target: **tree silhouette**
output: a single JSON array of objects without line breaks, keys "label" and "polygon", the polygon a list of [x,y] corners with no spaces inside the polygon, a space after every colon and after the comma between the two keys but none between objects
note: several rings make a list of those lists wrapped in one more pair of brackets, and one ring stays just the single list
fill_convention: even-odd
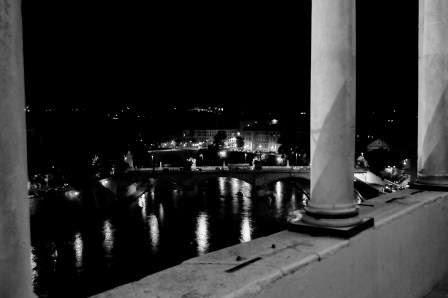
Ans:
[{"label": "tree silhouette", "polygon": [[220,130],[220,131],[216,132],[218,133],[214,136],[214,145],[218,148],[222,148],[224,146],[224,142],[227,138],[227,135],[225,131]]}]

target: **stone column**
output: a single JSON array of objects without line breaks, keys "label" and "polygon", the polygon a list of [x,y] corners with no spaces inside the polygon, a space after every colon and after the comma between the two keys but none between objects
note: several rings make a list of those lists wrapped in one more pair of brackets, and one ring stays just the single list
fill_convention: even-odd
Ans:
[{"label": "stone column", "polygon": [[448,186],[448,0],[419,0],[419,88],[418,111],[418,160],[417,183],[422,184],[444,186]]},{"label": "stone column", "polygon": [[358,210],[353,194],[353,180],[355,137],[355,96],[356,86],[355,78],[356,74],[355,55],[355,0],[313,0],[312,10],[311,101],[311,198],[303,218],[304,222],[323,226],[336,227],[350,226],[359,223]]},{"label": "stone column", "polygon": [[22,46],[21,9],[19,0],[0,0],[0,297],[16,298],[33,297],[31,282],[30,251],[29,208],[27,193],[26,126],[25,128],[23,61]]}]

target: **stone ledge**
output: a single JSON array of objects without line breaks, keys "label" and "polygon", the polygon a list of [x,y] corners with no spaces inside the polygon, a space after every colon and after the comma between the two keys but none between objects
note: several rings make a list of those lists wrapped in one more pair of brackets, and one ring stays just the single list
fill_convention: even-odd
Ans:
[{"label": "stone ledge", "polygon": [[[368,201],[375,207],[363,206],[361,212],[375,218],[375,227],[347,240],[328,237],[317,237],[286,231],[281,232],[206,254],[186,261],[179,265],[146,277],[140,280],[111,290],[100,294],[94,297],[238,297],[257,296],[273,284],[282,283],[299,272],[301,276],[307,272],[310,265],[318,264],[336,254],[352,249],[362,242],[366,242],[371,246],[376,245],[373,240],[378,238],[372,230],[382,229],[400,219],[444,198],[448,198],[448,194],[440,192],[417,192],[413,190],[406,190],[401,192],[382,196]],[[244,262],[256,258],[261,258],[256,261],[231,273],[225,271]],[[355,251],[354,255],[366,254],[366,251]],[[388,243],[381,243],[381,249],[388,245]],[[366,256],[371,259],[376,252]]]}]

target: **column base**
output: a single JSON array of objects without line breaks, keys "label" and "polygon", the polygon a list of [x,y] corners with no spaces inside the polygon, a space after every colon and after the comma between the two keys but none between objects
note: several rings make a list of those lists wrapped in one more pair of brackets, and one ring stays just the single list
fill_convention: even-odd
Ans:
[{"label": "column base", "polygon": [[305,213],[299,218],[288,219],[287,228],[288,230],[307,234],[314,236],[330,236],[342,238],[349,238],[369,228],[374,226],[374,219],[371,217],[365,217],[357,216],[350,218],[315,218]]},{"label": "column base", "polygon": [[317,218],[339,219],[344,218],[350,218],[358,216],[359,209],[357,205],[353,203],[354,204],[347,204],[338,208],[333,208],[333,206],[327,206],[327,208],[319,207],[314,207],[311,203],[304,207],[306,214],[312,217]]},{"label": "column base", "polygon": [[317,226],[328,227],[333,227],[337,228],[342,227],[348,227],[356,225],[360,223],[362,219],[357,215],[353,216],[354,217],[340,218],[317,217],[306,212],[302,217],[302,221],[309,224]]},{"label": "column base", "polygon": [[418,189],[432,191],[448,191],[448,176],[419,176],[415,182],[411,183],[410,184],[410,188],[414,189]]}]

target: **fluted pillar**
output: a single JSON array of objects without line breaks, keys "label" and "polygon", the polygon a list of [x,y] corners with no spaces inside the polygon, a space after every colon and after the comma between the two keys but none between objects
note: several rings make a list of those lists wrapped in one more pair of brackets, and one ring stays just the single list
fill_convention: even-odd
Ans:
[{"label": "fluted pillar", "polygon": [[30,247],[29,216],[27,192],[26,133],[24,107],[24,89],[22,45],[21,10],[19,0],[0,0],[0,297],[11,298],[21,298],[32,297],[30,258]]},{"label": "fluted pillar", "polygon": [[419,83],[418,116],[418,163],[417,184],[448,187],[448,0],[419,0]]},{"label": "fluted pillar", "polygon": [[355,55],[355,0],[313,0],[312,5],[311,106],[311,198],[303,218],[304,222],[323,226],[340,227],[353,225],[360,222],[357,205],[354,201],[353,188],[354,155],[355,143],[355,98],[356,85],[355,78],[356,74]]}]

